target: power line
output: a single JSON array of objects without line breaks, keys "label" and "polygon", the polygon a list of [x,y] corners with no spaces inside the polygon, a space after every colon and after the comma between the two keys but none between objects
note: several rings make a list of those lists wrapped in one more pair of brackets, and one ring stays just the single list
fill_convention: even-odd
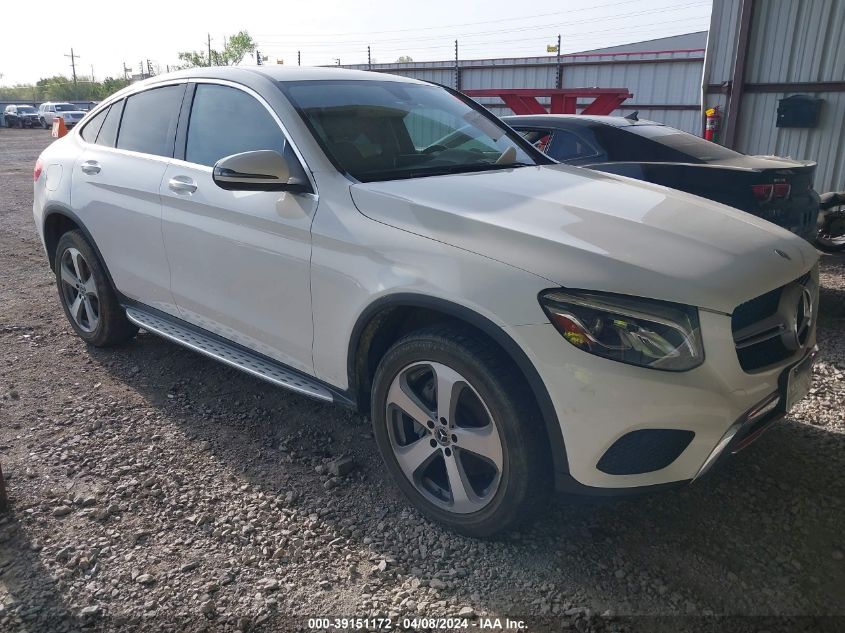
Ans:
[{"label": "power line", "polygon": [[[305,42],[293,42],[285,40],[283,44],[305,48],[337,48],[341,46],[358,46],[401,43],[405,44],[416,41],[431,42],[451,37],[445,34],[441,36],[428,36],[417,38],[407,38],[383,40],[374,39],[357,41],[338,41],[321,43]],[[597,20],[587,20],[585,21],[569,21],[564,25],[557,25],[551,24],[535,26],[467,33],[459,36],[460,41],[465,41],[470,38],[485,37],[491,35],[500,35],[508,33],[516,33],[546,29],[553,32],[561,26],[567,27],[578,24],[595,22]],[[631,31],[630,27],[626,25],[599,30],[583,31],[577,34],[567,35],[567,40],[574,38],[581,38],[586,35],[616,31]],[[664,24],[682,22],[689,22],[710,17],[695,15],[668,21],[652,22],[648,28]],[[625,18],[637,17],[653,13],[650,11],[641,11],[627,14]],[[261,43],[265,46],[272,46],[276,43],[272,39],[262,38]],[[691,3],[683,5],[677,5],[673,8],[689,8],[698,5]],[[611,17],[606,20],[620,19],[617,17]]]},{"label": "power line", "polygon": [[[388,33],[398,33],[449,28],[457,28],[465,26],[472,26],[533,19],[558,15],[570,15],[575,13],[628,4],[639,4],[639,0],[620,0],[620,1],[587,7],[526,16],[516,16],[491,20],[457,24],[452,23],[444,25],[380,31],[368,31],[367,34],[374,35]],[[307,37],[334,37],[348,35],[359,35],[358,31],[344,33],[297,33],[296,35]],[[703,2],[701,6],[710,6],[711,2]],[[263,38],[268,34],[257,34],[256,37]]]}]

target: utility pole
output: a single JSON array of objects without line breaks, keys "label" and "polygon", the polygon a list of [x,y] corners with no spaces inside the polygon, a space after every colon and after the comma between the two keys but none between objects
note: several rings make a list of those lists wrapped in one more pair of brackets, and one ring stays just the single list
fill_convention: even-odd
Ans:
[{"label": "utility pole", "polygon": [[75,90],[77,86],[77,76],[75,66],[75,62],[76,58],[81,57],[75,55],[72,47],[69,55],[66,54],[63,56],[71,58],[72,76],[74,84]]},{"label": "utility pole", "polygon": [[146,61],[147,73],[149,77],[153,76],[153,71],[151,63],[149,59],[147,59]]},{"label": "utility pole", "polygon": [[297,54],[298,66],[301,66],[301,51],[298,51]]},{"label": "utility pole", "polygon": [[262,60],[261,55],[259,50],[256,50],[255,54],[256,56],[256,64],[258,65],[262,65]]},{"label": "utility pole", "polygon": [[211,57],[211,39],[210,34],[209,32],[207,37],[208,55],[208,64],[209,68],[212,64]]},{"label": "utility pole", "polygon": [[371,48],[368,44],[367,48],[368,64],[368,68],[370,71],[372,67],[371,56]]},{"label": "utility pole", "polygon": [[91,65],[91,79],[92,83],[96,83],[95,76],[93,65]]},{"label": "utility pole", "polygon": [[562,88],[562,78],[561,55],[561,35],[558,33],[557,42],[556,67],[556,88]]},{"label": "utility pole", "polygon": [[334,58],[334,62],[335,61],[337,66],[339,66],[341,65],[341,61],[340,58]]},{"label": "utility pole", "polygon": [[129,72],[131,72],[131,68],[126,66],[125,62],[122,62],[123,67],[124,79],[128,81],[129,79]]}]

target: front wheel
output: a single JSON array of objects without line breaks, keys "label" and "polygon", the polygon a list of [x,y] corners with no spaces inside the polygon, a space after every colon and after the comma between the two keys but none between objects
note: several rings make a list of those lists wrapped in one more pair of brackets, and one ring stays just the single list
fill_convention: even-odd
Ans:
[{"label": "front wheel", "polygon": [[550,461],[542,437],[540,414],[520,375],[504,356],[489,343],[457,328],[441,327],[414,332],[395,343],[385,355],[376,372],[372,395],[372,416],[375,437],[385,463],[405,496],[425,515],[469,536],[491,536],[532,518],[545,499],[550,480]]},{"label": "front wheel", "polygon": [[56,250],[55,271],[60,300],[67,318],[78,336],[90,344],[99,347],[111,346],[129,339],[137,334],[138,328],[129,322],[94,250],[80,231],[70,231],[61,236]]}]

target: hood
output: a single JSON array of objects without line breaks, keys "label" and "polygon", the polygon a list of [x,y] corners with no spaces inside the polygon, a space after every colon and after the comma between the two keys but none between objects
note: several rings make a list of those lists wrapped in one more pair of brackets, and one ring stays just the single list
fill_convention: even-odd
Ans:
[{"label": "hood", "polygon": [[775,225],[735,209],[671,189],[575,167],[555,165],[359,184],[351,186],[352,199],[360,212],[371,219],[506,263],[548,279],[551,285],[612,292],[676,302],[729,313],[740,303],[796,279],[817,261],[816,251],[805,241]]}]

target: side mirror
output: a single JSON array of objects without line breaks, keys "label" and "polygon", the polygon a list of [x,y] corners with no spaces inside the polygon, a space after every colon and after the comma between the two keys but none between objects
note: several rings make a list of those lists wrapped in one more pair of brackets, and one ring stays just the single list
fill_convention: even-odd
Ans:
[{"label": "side mirror", "polygon": [[212,178],[221,189],[240,191],[288,191],[301,193],[310,191],[310,187],[303,179],[291,177],[288,161],[278,152],[271,150],[257,150],[231,155],[221,159],[214,164]]}]

